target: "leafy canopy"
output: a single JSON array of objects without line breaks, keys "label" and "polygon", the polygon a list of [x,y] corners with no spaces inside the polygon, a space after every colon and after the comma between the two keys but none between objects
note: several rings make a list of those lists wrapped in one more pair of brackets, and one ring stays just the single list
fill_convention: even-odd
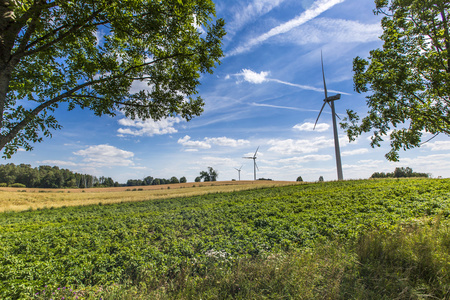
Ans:
[{"label": "leafy canopy", "polygon": [[383,29],[382,39],[384,43],[382,48],[371,51],[368,60],[356,57],[353,63],[355,90],[360,93],[372,93],[366,97],[369,110],[366,116],[362,119],[352,110],[347,111],[346,123],[341,124],[347,131],[348,137],[353,140],[364,132],[373,131],[371,146],[379,146],[384,137],[389,135],[391,150],[385,155],[388,160],[397,161],[399,157],[398,151],[420,146],[423,142],[423,133],[429,133],[436,135],[442,133],[450,135],[449,105],[450,95],[450,45],[449,26],[450,2],[439,0],[376,0],[376,14],[384,14],[381,25]]},{"label": "leafy canopy", "polygon": [[[51,136],[51,131],[60,127],[53,113],[60,105],[71,110],[77,107],[89,109],[99,116],[106,115],[114,116],[120,110],[128,117],[159,120],[165,117],[178,115],[187,120],[200,114],[204,103],[200,97],[195,97],[201,73],[211,73],[223,55],[221,39],[225,35],[223,19],[215,19],[214,3],[210,0],[124,0],[120,1],[102,0],[91,1],[87,0],[70,1],[62,0],[9,0],[0,2],[0,145],[5,157],[10,157],[21,147],[31,151],[31,143],[41,142],[45,136]],[[149,88],[134,92],[138,82],[145,82]]]}]

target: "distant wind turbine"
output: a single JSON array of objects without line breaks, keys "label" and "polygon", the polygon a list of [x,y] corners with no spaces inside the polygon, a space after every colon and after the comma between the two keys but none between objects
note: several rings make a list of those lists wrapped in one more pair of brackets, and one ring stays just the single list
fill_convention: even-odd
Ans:
[{"label": "distant wind turbine", "polygon": [[244,157],[242,158],[249,159],[253,159],[254,163],[254,179],[256,182],[256,170],[257,168],[259,172],[259,169],[256,163],[256,157],[257,159],[256,155],[258,151],[259,147],[259,145],[255,152],[255,154],[251,157]]},{"label": "distant wind turbine", "polygon": [[343,176],[341,159],[340,152],[337,128],[336,116],[334,102],[335,100],[339,100],[341,97],[341,93],[333,96],[328,96],[325,78],[324,72],[323,59],[322,51],[321,53],[322,72],[323,78],[325,96],[324,103],[320,111],[315,123],[314,128],[315,130],[316,125],[325,106],[327,103],[331,107],[332,113],[333,129],[334,135],[335,151],[337,171],[338,180],[343,180]]},{"label": "distant wind turbine", "polygon": [[240,174],[242,167],[242,165],[239,169],[235,168],[238,172],[239,182],[240,180]]}]

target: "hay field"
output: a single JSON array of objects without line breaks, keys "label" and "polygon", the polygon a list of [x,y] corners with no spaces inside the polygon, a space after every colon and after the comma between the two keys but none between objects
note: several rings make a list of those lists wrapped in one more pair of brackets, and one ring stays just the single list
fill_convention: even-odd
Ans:
[{"label": "hay field", "polygon": [[11,211],[21,211],[31,209],[46,208],[68,206],[77,206],[99,204],[108,204],[124,202],[129,202],[192,196],[223,192],[228,192],[289,185],[300,184],[299,182],[285,181],[217,181],[213,182],[186,183],[163,185],[126,187],[104,188],[74,189],[55,189],[33,188],[0,188],[0,212]]}]

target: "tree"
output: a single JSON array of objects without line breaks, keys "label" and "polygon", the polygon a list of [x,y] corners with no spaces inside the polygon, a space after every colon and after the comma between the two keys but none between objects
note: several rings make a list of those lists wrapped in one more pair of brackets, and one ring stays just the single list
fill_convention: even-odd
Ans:
[{"label": "tree", "polygon": [[382,21],[383,33],[381,37],[384,43],[383,48],[371,51],[368,60],[356,57],[353,62],[355,90],[359,93],[372,92],[367,98],[368,114],[360,122],[360,118],[353,110],[347,110],[347,122],[340,124],[347,130],[348,139],[353,140],[364,132],[373,131],[371,147],[379,146],[384,137],[389,135],[391,149],[386,155],[387,160],[398,161],[399,157],[398,151],[420,146],[423,142],[423,132],[435,135],[442,133],[450,136],[450,34],[449,30],[450,2],[439,0],[375,0],[376,6],[375,14],[384,14]]},{"label": "tree", "polygon": [[199,176],[197,176],[194,181],[197,182],[201,182],[201,179],[203,179]]},{"label": "tree", "polygon": [[319,178],[319,182],[323,182],[324,180],[323,176],[320,176]]},{"label": "tree", "polygon": [[179,181],[181,182],[179,183],[186,183],[187,181],[186,177],[182,176],[184,177],[181,177]]},{"label": "tree", "polygon": [[296,181],[299,182],[303,182],[303,180],[301,176],[300,176],[298,177],[297,177]]},{"label": "tree", "polygon": [[143,184],[146,185],[152,185],[153,179],[153,177],[152,176],[148,176],[143,179]]},{"label": "tree", "polygon": [[[166,0],[162,1],[140,0],[115,1],[105,0],[51,1],[47,0],[1,1],[0,9],[0,145],[5,157],[10,157],[21,147],[32,151],[32,143],[40,142],[61,127],[52,113],[60,106],[72,110],[77,107],[91,109],[96,116],[108,115],[113,116],[120,110],[129,118],[160,120],[165,117],[178,115],[187,120],[199,115],[203,110],[203,100],[199,97],[195,98],[201,73],[211,73],[222,57],[221,40],[225,33],[223,19],[214,20],[215,10],[213,0]],[[133,93],[131,89],[134,83],[147,82],[148,89]]]},{"label": "tree", "polygon": [[173,176],[172,178],[171,176],[170,183],[173,184],[179,183],[179,181],[177,177]]},{"label": "tree", "polygon": [[208,171],[201,171],[200,174],[200,178],[203,179],[204,182],[215,181],[216,181],[218,176],[218,172],[211,167],[208,167]]}]

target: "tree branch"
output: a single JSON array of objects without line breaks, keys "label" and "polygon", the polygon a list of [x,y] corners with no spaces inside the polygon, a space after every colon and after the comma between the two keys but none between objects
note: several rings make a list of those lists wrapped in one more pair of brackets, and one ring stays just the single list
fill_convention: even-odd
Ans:
[{"label": "tree branch", "polygon": [[[177,53],[169,56],[157,59],[147,63],[135,66],[132,66],[125,70],[120,74],[86,82],[52,99],[42,103],[30,112],[26,117],[10,130],[10,132],[1,139],[0,144],[0,149],[1,149],[16,136],[17,133],[24,128],[25,128],[28,123],[41,112],[45,109],[54,104],[61,101],[66,98],[71,97],[81,98],[82,97],[89,97],[104,100],[104,99],[95,96],[89,95],[74,95],[74,93],[86,87],[105,82],[109,80],[116,79],[122,77],[134,69],[149,65],[165,59],[170,59],[179,56],[190,56],[194,54],[181,54]],[[148,106],[130,103],[121,102],[117,101],[113,101],[114,103],[139,107],[148,107]]]},{"label": "tree branch", "polygon": [[[20,53],[17,53],[20,57],[29,56],[47,49],[74,33],[78,30],[84,27],[93,26],[86,24],[91,21],[101,13],[104,9],[99,9],[91,14],[89,17],[68,29],[65,33],[59,34],[59,36],[53,40],[35,49]],[[26,46],[24,50],[25,50],[54,35],[61,31],[68,26],[60,26],[42,37],[32,42]],[[108,21],[104,24],[109,23]]]}]

